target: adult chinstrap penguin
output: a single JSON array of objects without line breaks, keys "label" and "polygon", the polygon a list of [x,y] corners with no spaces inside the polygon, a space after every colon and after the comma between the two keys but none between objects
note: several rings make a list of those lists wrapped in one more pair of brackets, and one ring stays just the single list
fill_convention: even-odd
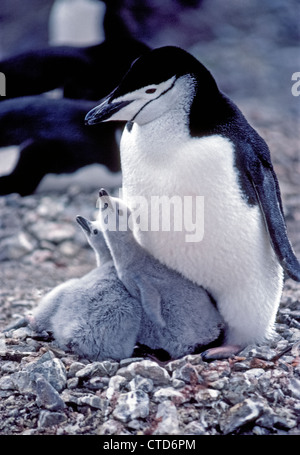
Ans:
[{"label": "adult chinstrap penguin", "polygon": [[142,196],[150,201],[151,196],[200,195],[204,197],[205,203],[203,240],[197,244],[184,241],[186,232],[167,232],[136,229],[135,234],[138,241],[158,259],[207,289],[217,302],[219,310],[227,324],[226,340],[223,346],[207,352],[206,358],[227,356],[238,351],[247,344],[261,341],[272,336],[283,285],[283,270],[293,279],[300,281],[300,266],[288,240],[278,182],[271,161],[269,150],[265,142],[249,124],[235,104],[220,91],[212,75],[200,62],[188,53],[176,47],[164,47],[148,52],[134,62],[120,84],[102,103],[87,114],[86,123],[91,124],[111,120],[128,121],[121,140],[121,161],[123,176],[123,191],[130,209],[134,207],[136,196]]}]

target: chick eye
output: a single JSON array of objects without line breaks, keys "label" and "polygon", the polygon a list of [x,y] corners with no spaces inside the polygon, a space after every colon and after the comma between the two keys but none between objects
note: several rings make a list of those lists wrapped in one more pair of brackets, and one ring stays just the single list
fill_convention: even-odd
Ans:
[{"label": "chick eye", "polygon": [[108,208],[108,203],[104,203],[104,206],[102,207],[101,208],[102,213],[104,211]]},{"label": "chick eye", "polygon": [[147,89],[145,92],[145,93],[150,94],[157,92],[156,91],[156,89],[154,88],[149,88],[151,89]]},{"label": "chick eye", "polygon": [[98,230],[96,229],[94,229],[93,232],[94,235],[97,235],[98,234]]}]

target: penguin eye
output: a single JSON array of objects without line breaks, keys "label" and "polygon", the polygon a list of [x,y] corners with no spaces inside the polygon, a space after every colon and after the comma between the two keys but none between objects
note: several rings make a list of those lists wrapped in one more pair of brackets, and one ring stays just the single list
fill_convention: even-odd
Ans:
[{"label": "penguin eye", "polygon": [[98,230],[96,229],[94,229],[93,232],[94,235],[97,235],[98,234]]},{"label": "penguin eye", "polygon": [[145,93],[150,94],[157,92],[156,91],[156,89],[154,88],[149,88],[151,89],[147,89],[145,92]]}]

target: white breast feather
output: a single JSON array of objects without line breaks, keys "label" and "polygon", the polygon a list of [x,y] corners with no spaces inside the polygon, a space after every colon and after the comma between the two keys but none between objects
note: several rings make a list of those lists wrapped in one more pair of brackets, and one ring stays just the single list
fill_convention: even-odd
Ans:
[{"label": "white breast feather", "polygon": [[121,143],[121,151],[123,175],[123,187],[129,206],[135,196],[143,196],[150,201],[151,196],[204,196],[204,237],[200,243],[186,243],[185,238],[186,232],[161,232],[141,231],[135,232],[136,239],[158,259],[209,290],[217,301],[221,312],[227,323],[233,327],[232,338],[235,343],[247,338],[247,342],[256,341],[271,333],[282,289],[282,272],[271,246],[264,224],[262,215],[258,206],[250,207],[243,198],[238,182],[237,171],[234,167],[234,153],[233,144],[227,139],[217,135],[200,138],[190,138],[187,133],[187,126],[180,123],[176,124],[176,115],[141,127],[135,124],[131,132],[124,132]]}]

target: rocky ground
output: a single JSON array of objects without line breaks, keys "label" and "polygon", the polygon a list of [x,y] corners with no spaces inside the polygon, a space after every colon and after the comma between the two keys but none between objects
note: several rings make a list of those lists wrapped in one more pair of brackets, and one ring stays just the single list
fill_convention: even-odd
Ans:
[{"label": "rocky ground", "polygon": [[[198,354],[161,365],[148,358],[132,358],[121,361],[90,362],[60,350],[51,342],[35,339],[26,327],[2,333],[0,339],[0,434],[73,434],[126,435],[130,434],[155,435],[282,434],[300,434],[300,285],[288,279],[285,285],[276,325],[277,334],[271,342],[258,347],[250,346],[233,359],[204,363]],[[94,218],[96,195],[72,185],[65,193],[42,193],[22,198],[15,194],[0,198],[1,225],[0,238],[1,281],[0,302],[0,329],[17,322],[22,315],[37,305],[40,297],[54,286],[70,277],[81,276],[94,266],[93,254],[75,220],[77,214]],[[283,164],[275,163],[281,181],[290,236],[299,257],[300,235],[300,209],[295,158],[287,153]],[[286,150],[296,151],[295,139],[288,137],[283,128],[277,127],[275,141],[269,128],[265,131],[276,152],[285,144]]]},{"label": "rocky ground", "polygon": [[[27,327],[0,333],[0,435],[7,435],[133,435],[300,435],[300,284],[287,279],[285,285],[276,323],[276,335],[272,341],[259,346],[249,346],[233,359],[204,363],[199,355],[191,355],[162,365],[146,357],[135,357],[120,361],[91,362],[60,350],[53,343],[34,338]],[[269,144],[275,168],[280,182],[289,235],[296,252],[300,258],[300,219],[299,100],[291,95],[291,73],[300,69],[294,59],[297,39],[291,26],[294,17],[280,1],[263,3],[261,15],[251,15],[251,7],[263,2],[245,2],[245,9],[235,21],[239,2],[231,1],[232,15],[221,1],[217,10],[204,4],[211,22],[190,15],[189,20],[195,29],[197,19],[206,29],[205,39],[199,38],[196,44],[188,43],[194,54],[203,57],[225,89],[237,102],[248,118]],[[37,305],[41,296],[58,284],[71,277],[81,276],[94,266],[94,257],[75,221],[77,214],[93,218],[97,191],[69,183],[64,191],[49,190],[23,198],[15,194],[0,198],[0,330],[19,320],[23,314]],[[261,32],[261,41],[257,41],[257,32]],[[224,26],[227,38],[223,40]],[[254,26],[250,20],[257,18]]]}]

